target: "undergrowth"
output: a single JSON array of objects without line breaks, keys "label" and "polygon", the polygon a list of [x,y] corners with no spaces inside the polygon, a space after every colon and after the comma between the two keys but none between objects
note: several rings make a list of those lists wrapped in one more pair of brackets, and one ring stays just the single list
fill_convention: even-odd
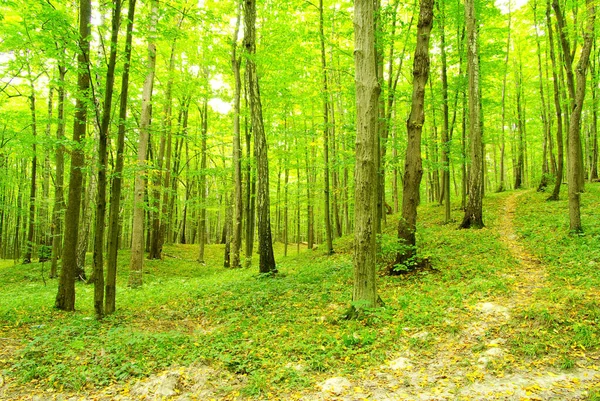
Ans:
[{"label": "undergrowth", "polygon": [[[164,261],[145,261],[144,284],[140,290],[126,288],[129,253],[122,250],[119,256],[117,312],[100,322],[93,320],[92,287],[77,283],[77,313],[65,313],[53,309],[57,280],[41,280],[41,264],[19,265],[0,261],[0,336],[16,343],[15,351],[0,361],[2,372],[23,386],[68,391],[85,391],[154,374],[172,366],[185,366],[200,362],[247,377],[245,396],[304,389],[331,375],[355,376],[403,351],[432,356],[443,340],[451,338],[471,323],[473,306],[481,300],[508,296],[514,284],[505,276],[515,263],[494,230],[505,194],[491,194],[485,201],[485,228],[478,230],[457,230],[458,223],[442,224],[443,208],[429,204],[419,208],[418,256],[430,260],[432,269],[394,277],[380,275],[377,288],[386,307],[369,310],[358,320],[341,319],[352,298],[351,237],[337,239],[335,255],[325,257],[321,252],[290,249],[289,256],[283,258],[281,243],[276,248],[279,273],[272,277],[260,277],[256,267],[235,270],[221,268],[223,245],[208,245],[205,266],[195,262],[195,245],[166,245]],[[597,321],[600,316],[596,301],[588,296],[600,283],[600,275],[591,266],[600,256],[597,245],[598,225],[586,224],[586,236],[577,237],[563,236],[562,203],[540,203],[538,194],[526,194],[519,209],[519,222],[524,239],[552,268],[553,287],[544,295],[556,303],[529,310],[523,319],[533,320],[546,333],[558,331],[552,341],[564,340],[568,347],[597,347]],[[523,333],[520,346],[532,359],[544,352],[549,344]],[[593,209],[584,194],[583,222],[590,222]],[[388,218],[387,233],[394,233],[396,216]],[[561,363],[569,366],[572,353],[565,353]],[[451,212],[458,222],[463,213],[457,207]],[[545,247],[534,248],[540,241]]]},{"label": "undergrowth", "polygon": [[587,356],[597,357],[600,350],[600,250],[600,221],[597,217],[600,193],[600,183],[586,183],[586,192],[581,195],[581,217],[584,231],[580,234],[569,233],[567,187],[563,187],[560,201],[546,201],[547,194],[530,191],[520,197],[515,220],[520,239],[533,254],[546,266],[548,275],[546,286],[535,294],[530,307],[521,314],[521,321],[517,328],[519,340],[515,345],[531,357],[544,357],[561,369],[569,369],[575,366],[575,362]]}]

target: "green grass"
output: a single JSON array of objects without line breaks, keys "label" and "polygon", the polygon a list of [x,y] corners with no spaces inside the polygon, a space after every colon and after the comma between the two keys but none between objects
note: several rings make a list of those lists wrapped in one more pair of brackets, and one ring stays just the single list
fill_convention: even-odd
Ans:
[{"label": "green grass", "polygon": [[572,367],[574,361],[591,353],[596,355],[600,348],[600,301],[598,288],[600,288],[600,221],[596,217],[599,205],[600,185],[596,183],[588,184],[582,198],[581,216],[584,229],[584,234],[574,235],[569,233],[567,187],[562,187],[561,200],[557,202],[546,202],[548,194],[532,192],[521,195],[516,216],[516,226],[520,238],[529,250],[538,257],[547,268],[548,275],[546,288],[536,293],[530,309],[523,314],[520,330],[523,351],[526,355],[528,350],[537,349],[540,355],[547,355],[548,359],[556,361],[556,365],[564,369]]},{"label": "green grass", "polygon": [[[335,249],[345,250],[327,258],[318,251],[304,251],[297,255],[293,246],[288,257],[282,257],[282,245],[275,247],[280,274],[270,278],[257,275],[257,267],[234,270],[221,268],[223,246],[208,245],[206,266],[195,263],[196,247],[189,245],[166,246],[164,261],[145,261],[144,286],[136,290],[126,287],[129,253],[123,250],[119,257],[117,313],[100,322],[93,320],[92,287],[78,282],[76,313],[65,313],[53,309],[57,280],[48,280],[44,286],[40,264],[20,265],[0,261],[0,336],[14,339],[22,348],[0,364],[3,374],[25,386],[80,391],[151,375],[172,366],[186,366],[200,361],[248,377],[244,395],[257,397],[275,389],[279,392],[301,390],[333,375],[356,376],[409,348],[415,355],[434,355],[442,341],[453,338],[475,318],[470,310],[479,301],[509,296],[513,285],[506,275],[515,264],[494,230],[505,194],[492,194],[485,200],[485,228],[481,230],[457,230],[458,223],[443,225],[443,208],[427,204],[419,209],[418,243],[420,256],[430,258],[434,269],[413,274],[378,278],[378,289],[386,307],[368,311],[362,320],[341,320],[352,298],[351,238],[337,239]],[[538,194],[526,194],[526,202],[518,208],[520,233],[531,247],[543,238],[549,248],[541,251],[552,269],[553,288],[545,294],[565,306],[533,308],[517,318],[519,322],[536,322],[537,335],[518,332],[510,346],[530,358],[542,357],[558,339],[593,349],[598,345],[597,321],[600,316],[595,302],[586,296],[586,290],[600,284],[600,276],[588,263],[600,257],[593,228],[588,224],[585,237],[562,236],[564,222],[557,211],[561,204],[540,203]],[[573,359],[566,353],[560,362],[566,369]],[[589,248],[592,259],[580,256],[581,248]],[[387,232],[395,232],[395,219],[389,219]],[[584,211],[584,222],[591,220],[592,208]],[[453,217],[459,220],[463,212],[454,208]],[[414,334],[427,331],[427,337],[413,338]],[[565,271],[565,264],[578,272]]]}]

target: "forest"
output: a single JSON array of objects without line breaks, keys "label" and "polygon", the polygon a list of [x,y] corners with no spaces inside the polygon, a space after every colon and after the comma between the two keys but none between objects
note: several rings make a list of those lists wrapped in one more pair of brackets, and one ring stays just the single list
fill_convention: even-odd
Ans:
[{"label": "forest", "polygon": [[417,0],[408,3],[397,0],[1,0],[0,5],[0,400],[600,400],[600,243],[598,151],[600,56],[596,0]]}]

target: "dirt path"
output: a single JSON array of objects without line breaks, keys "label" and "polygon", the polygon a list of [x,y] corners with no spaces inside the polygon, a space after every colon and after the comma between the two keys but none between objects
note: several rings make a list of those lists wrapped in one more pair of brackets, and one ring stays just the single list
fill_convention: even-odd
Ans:
[{"label": "dirt path", "polygon": [[512,257],[519,261],[519,265],[515,267],[513,274],[515,281],[515,289],[509,302],[509,307],[515,309],[519,309],[530,305],[533,296],[537,290],[544,287],[547,275],[546,270],[539,259],[538,259],[526,250],[519,241],[514,225],[514,217],[516,212],[517,202],[518,198],[526,192],[518,192],[510,195],[506,200],[504,207],[504,212],[499,223],[499,227],[500,239],[506,246]]}]

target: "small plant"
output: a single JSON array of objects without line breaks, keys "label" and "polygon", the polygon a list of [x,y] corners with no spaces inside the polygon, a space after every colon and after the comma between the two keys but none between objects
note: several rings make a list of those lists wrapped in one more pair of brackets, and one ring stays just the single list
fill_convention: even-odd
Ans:
[{"label": "small plant", "polygon": [[560,359],[559,365],[561,369],[568,370],[573,368],[575,364],[574,361],[567,356],[562,356],[561,361]]}]

